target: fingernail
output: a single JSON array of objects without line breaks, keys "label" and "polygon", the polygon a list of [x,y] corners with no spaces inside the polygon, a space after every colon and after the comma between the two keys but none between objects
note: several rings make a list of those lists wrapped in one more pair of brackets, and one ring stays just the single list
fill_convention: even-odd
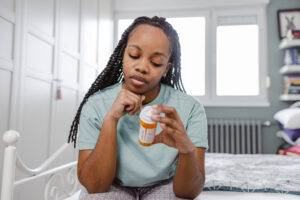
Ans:
[{"label": "fingernail", "polygon": [[158,108],[158,105],[156,104],[154,105],[152,105],[152,109],[154,109]]},{"label": "fingernail", "polygon": [[156,120],[160,118],[159,117],[158,115],[151,115],[152,118]]}]

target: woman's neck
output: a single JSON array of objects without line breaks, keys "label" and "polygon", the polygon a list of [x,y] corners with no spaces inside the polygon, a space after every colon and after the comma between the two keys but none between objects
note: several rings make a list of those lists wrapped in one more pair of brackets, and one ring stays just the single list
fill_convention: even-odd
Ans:
[{"label": "woman's neck", "polygon": [[160,83],[158,86],[147,93],[143,94],[145,95],[145,101],[144,99],[143,104],[147,104],[151,102],[158,96],[160,89],[161,85],[160,87]]}]

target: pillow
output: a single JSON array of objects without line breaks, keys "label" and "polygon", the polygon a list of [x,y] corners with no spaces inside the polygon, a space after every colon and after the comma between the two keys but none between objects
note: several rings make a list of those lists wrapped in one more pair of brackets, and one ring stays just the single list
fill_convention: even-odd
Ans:
[{"label": "pillow", "polygon": [[290,108],[284,109],[275,113],[274,118],[276,120],[280,122],[284,127],[284,128],[291,129],[300,129],[300,108],[292,107],[294,108]]},{"label": "pillow", "polygon": [[291,138],[286,132],[282,131],[277,131],[276,136],[281,138],[286,142],[291,145],[296,145],[300,146],[300,137],[298,137],[294,142]]},{"label": "pillow", "polygon": [[297,140],[300,136],[300,129],[288,129],[284,127],[280,122],[279,125],[280,129],[284,131],[292,140],[293,141]]}]

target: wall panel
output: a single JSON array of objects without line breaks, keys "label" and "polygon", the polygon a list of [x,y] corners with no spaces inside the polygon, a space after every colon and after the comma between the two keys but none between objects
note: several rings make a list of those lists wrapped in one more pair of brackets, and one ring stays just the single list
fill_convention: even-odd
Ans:
[{"label": "wall panel", "polygon": [[83,28],[84,42],[83,46],[84,58],[85,62],[91,63],[92,64],[96,64],[97,62],[97,42],[98,36],[97,38],[98,31],[97,33],[98,24],[97,15],[98,7],[97,0],[87,0],[83,1]]},{"label": "wall panel", "polygon": [[52,74],[53,68],[53,47],[47,43],[43,41],[31,34],[28,34],[27,47],[27,67],[31,69],[35,70],[39,72],[48,74]]},{"label": "wall panel", "polygon": [[[12,74],[10,71],[2,70],[0,68],[0,89],[1,93],[0,104],[0,130],[1,136],[8,128],[9,110],[10,106],[11,96],[11,84]],[[3,144],[3,142],[1,142],[0,146],[4,145]]]},{"label": "wall panel", "polygon": [[[62,87],[62,99],[58,100],[54,100],[56,101],[56,108],[55,110],[56,116],[54,120],[54,126],[53,133],[51,136],[51,141],[53,141],[51,145],[52,154],[55,150],[56,150],[67,141],[71,125],[72,122],[75,116],[75,114],[77,110],[77,101],[76,103],[77,94],[76,90],[71,89]],[[58,160],[54,163],[57,165],[58,164],[62,164],[67,162],[71,162],[74,158],[74,150],[73,145],[70,145],[70,146],[66,152],[64,152],[63,156],[60,156]]]},{"label": "wall panel", "polygon": [[[0,180],[2,180],[2,171],[3,167],[2,165],[3,161],[4,145],[2,141],[2,139],[4,132],[8,130],[9,124],[9,116],[11,96],[11,82],[12,74],[10,71],[2,70],[0,68],[0,89],[1,93],[0,104],[0,136],[1,140],[0,145],[0,173]],[[1,182],[0,185],[1,187]]]},{"label": "wall panel", "polygon": [[[31,168],[36,168],[43,162],[67,140],[71,124],[84,94],[83,87],[87,90],[95,79],[99,68],[99,48],[111,50],[112,43],[108,43],[106,39],[102,38],[106,43],[100,41],[100,31],[112,33],[104,26],[99,30],[100,20],[105,16],[105,20],[112,20],[112,13],[111,0],[102,0],[107,7],[100,7],[99,0],[0,0],[0,91],[1,95],[0,102],[0,136],[9,129],[14,129],[20,132],[21,137],[18,143],[18,152],[26,165]],[[44,179],[15,187],[14,199],[44,199],[43,195],[45,183]],[[77,152],[71,144],[68,149],[53,165],[62,164],[76,159]],[[56,99],[56,90],[61,82],[62,99]],[[26,176],[20,172],[16,171],[16,180]],[[0,174],[2,171],[3,157],[0,155]],[[3,154],[3,143],[0,142],[0,153]],[[101,8],[105,14],[100,15]],[[111,13],[107,17],[106,13]]]},{"label": "wall panel", "polygon": [[0,6],[1,10],[6,10],[8,12],[13,12],[15,11],[14,7],[15,9],[15,0],[0,0]]},{"label": "wall panel", "polygon": [[47,158],[48,150],[48,137],[49,129],[51,97],[51,83],[28,77],[27,77],[25,81],[23,105],[22,109],[23,109],[21,136],[21,140],[19,142],[19,152],[25,163],[30,163],[31,166],[37,166],[43,162]]},{"label": "wall panel", "polygon": [[7,61],[11,61],[13,58],[13,53],[14,35],[14,24],[8,21],[0,16],[0,45],[0,66],[1,64],[1,59],[3,59]]},{"label": "wall panel", "polygon": [[28,0],[28,18],[29,24],[40,30],[45,33],[51,36],[53,36],[54,32],[54,9],[55,3],[54,5],[54,0]]},{"label": "wall panel", "polygon": [[80,1],[78,0],[62,0],[61,3],[61,27],[60,31],[61,37],[61,44],[63,49],[69,52],[74,53],[78,53],[79,51],[79,44],[80,16]]},{"label": "wall panel", "polygon": [[64,53],[61,54],[60,69],[60,77],[62,78],[63,84],[71,85],[77,85],[78,83],[78,76],[79,64],[78,60]]},{"label": "wall panel", "polygon": [[85,68],[83,74],[83,81],[82,79],[83,89],[84,91],[88,91],[88,90],[91,86],[91,85],[95,80],[97,73],[96,69],[93,68],[87,65],[85,65],[84,68]]}]

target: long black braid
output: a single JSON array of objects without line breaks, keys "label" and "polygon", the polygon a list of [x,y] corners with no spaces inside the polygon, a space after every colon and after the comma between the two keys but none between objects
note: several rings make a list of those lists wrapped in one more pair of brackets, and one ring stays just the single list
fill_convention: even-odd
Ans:
[{"label": "long black braid", "polygon": [[123,79],[122,64],[124,51],[131,33],[138,25],[142,24],[146,24],[154,26],[162,29],[167,36],[170,42],[170,52],[171,54],[169,62],[171,62],[171,67],[165,77],[162,77],[161,82],[181,91],[185,92],[182,82],[181,75],[181,53],[179,39],[177,32],[173,28],[164,18],[155,16],[151,18],[147,17],[142,17],[136,18],[132,24],[125,30],[118,44],[110,58],[106,67],[100,74],[93,83],[88,91],[85,96],[79,107],[75,117],[72,123],[69,135],[68,142],[74,142],[74,147],[76,147],[77,134],[81,111],[83,106],[86,102],[89,97],[96,92],[114,84],[122,81]]}]

